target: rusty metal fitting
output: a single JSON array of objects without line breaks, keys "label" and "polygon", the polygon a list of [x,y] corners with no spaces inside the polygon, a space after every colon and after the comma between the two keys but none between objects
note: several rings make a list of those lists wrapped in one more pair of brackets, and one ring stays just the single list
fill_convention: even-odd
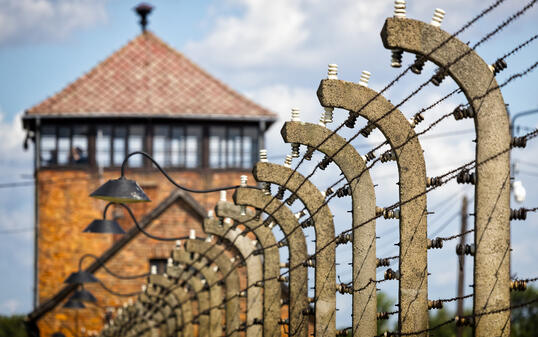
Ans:
[{"label": "rusty metal fitting", "polygon": [[369,151],[369,152],[362,156],[361,156],[364,161],[367,162],[374,159],[376,156],[374,152],[373,151]]},{"label": "rusty metal fitting", "polygon": [[308,302],[309,303],[315,303],[315,298],[310,297],[309,296],[307,300]]},{"label": "rusty metal fitting", "polygon": [[319,164],[319,168],[322,170],[325,170],[330,163],[332,162],[332,158],[326,155]]},{"label": "rusty metal fitting", "polygon": [[345,196],[351,195],[352,192],[351,189],[350,185],[346,185],[336,190],[336,193],[337,197],[341,198]]},{"label": "rusty metal fitting", "polygon": [[474,118],[475,116],[474,110],[473,110],[472,106],[464,107],[460,105],[461,106],[456,107],[454,111],[453,110],[453,115],[456,120],[459,120],[467,118]]},{"label": "rusty metal fitting", "polygon": [[369,122],[368,122],[366,126],[360,131],[360,133],[363,137],[367,138],[376,127],[375,125]]},{"label": "rusty metal fitting", "polygon": [[519,209],[510,209],[510,220],[526,220],[527,215],[527,211],[525,208],[521,208]]},{"label": "rusty metal fitting", "polygon": [[474,318],[472,317],[468,317],[462,316],[464,317],[457,316],[456,315],[454,319],[456,323],[457,328],[458,327],[465,326],[470,326],[474,325]]},{"label": "rusty metal fitting", "polygon": [[281,262],[280,264],[280,268],[289,268],[289,263],[287,262]]},{"label": "rusty metal fitting", "polygon": [[284,238],[280,241],[278,241],[277,246],[280,248],[288,245],[287,239],[285,238]]},{"label": "rusty metal fitting", "polygon": [[355,124],[357,120],[358,117],[359,116],[354,113],[350,111],[349,114],[349,115],[344,124],[345,124],[346,127],[351,128],[351,129],[355,127]]},{"label": "rusty metal fitting", "polygon": [[292,194],[287,198],[286,202],[290,207],[298,198],[298,196],[296,194]]},{"label": "rusty metal fitting", "polygon": [[259,318],[254,318],[252,322],[253,325],[263,325],[263,319]]},{"label": "rusty metal fitting", "polygon": [[442,185],[443,183],[442,178],[440,177],[427,177],[426,180],[426,186],[429,187],[437,187]]},{"label": "rusty metal fitting", "polygon": [[294,214],[295,218],[298,219],[299,219],[306,215],[306,211],[304,209]]},{"label": "rusty metal fitting", "polygon": [[461,244],[457,244],[456,247],[456,254],[459,255],[469,255],[474,256],[475,254],[476,248],[474,244],[467,244],[463,245]]},{"label": "rusty metal fitting", "polygon": [[388,150],[382,154],[380,158],[381,162],[385,162],[392,161],[396,160],[396,157],[394,151],[390,150]]},{"label": "rusty metal fitting", "polygon": [[278,277],[278,281],[281,282],[289,282],[289,278],[286,276],[282,276],[282,275]]},{"label": "rusty metal fitting", "polygon": [[490,70],[492,71],[494,75],[496,75],[502,71],[507,68],[507,64],[505,60],[503,59],[497,59],[493,64],[489,66]]},{"label": "rusty metal fitting", "polygon": [[293,159],[292,155],[286,155],[283,166],[289,168],[291,167],[292,159]]},{"label": "rusty metal fitting", "polygon": [[385,271],[384,275],[384,279],[387,280],[398,280],[400,279],[400,275],[399,271],[395,271],[390,268],[389,268]]},{"label": "rusty metal fitting", "polygon": [[243,298],[246,297],[247,293],[246,295],[246,291],[241,291],[239,292],[238,292],[236,296],[239,297]]},{"label": "rusty metal fitting", "polygon": [[252,254],[256,256],[258,255],[262,255],[264,253],[263,249],[260,248],[260,249],[253,250],[252,253]]},{"label": "rusty metal fitting", "polygon": [[258,281],[254,284],[254,286],[262,288],[264,286],[264,282],[260,280]]},{"label": "rusty metal fitting", "polygon": [[524,135],[523,137],[512,137],[511,139],[510,146],[513,148],[524,148],[526,147],[527,139]]},{"label": "rusty metal fitting", "polygon": [[262,184],[262,188],[265,195],[270,195],[271,193],[271,184],[267,182],[263,183]]},{"label": "rusty metal fitting", "polygon": [[380,216],[384,214],[385,210],[383,207],[376,206],[375,211],[376,216]]},{"label": "rusty metal fitting", "polygon": [[377,312],[376,315],[377,320],[388,320],[389,318],[389,313],[387,312]]},{"label": "rusty metal fitting", "polygon": [[470,173],[469,172],[468,170],[464,169],[457,174],[456,180],[458,184],[470,184],[475,185],[476,183],[476,175],[474,172]]},{"label": "rusty metal fitting", "polygon": [[313,218],[309,218],[307,219],[301,223],[300,222],[300,226],[303,228],[306,228],[314,226],[314,222]]},{"label": "rusty metal fitting", "polygon": [[279,186],[278,190],[275,196],[276,199],[281,200],[284,198],[284,194],[286,189],[284,188],[286,187],[280,186]]},{"label": "rusty metal fitting", "polygon": [[442,309],[443,307],[443,302],[440,300],[428,300],[428,310],[437,309]]},{"label": "rusty metal fitting", "polygon": [[325,192],[325,196],[329,196],[334,193],[333,189],[329,187]]},{"label": "rusty metal fitting", "polygon": [[304,156],[303,156],[305,160],[311,160],[312,158],[312,156],[315,150],[316,149],[310,146],[308,146]]},{"label": "rusty metal fitting", "polygon": [[439,249],[443,248],[443,239],[438,237],[434,239],[427,239],[427,249]]},{"label": "rusty metal fitting", "polygon": [[291,146],[291,154],[292,158],[299,158],[300,154],[300,144],[298,143],[292,143]]},{"label": "rusty metal fitting", "polygon": [[383,210],[383,217],[386,219],[399,219],[400,215],[400,211],[399,209],[391,210],[385,210],[387,209]]},{"label": "rusty metal fitting", "polygon": [[315,257],[311,257],[309,258],[305,261],[304,261],[302,265],[305,267],[313,267],[314,269],[315,265]]},{"label": "rusty metal fitting", "polygon": [[525,291],[527,288],[527,282],[524,280],[512,280],[510,283],[510,290],[517,291]]},{"label": "rusty metal fitting", "polygon": [[351,294],[353,293],[353,289],[351,286],[344,283],[339,283],[341,284],[337,284],[336,289],[336,291],[342,294]]},{"label": "rusty metal fitting", "polygon": [[376,258],[376,266],[379,267],[388,267],[390,264],[390,260],[387,258]]},{"label": "rusty metal fitting", "polygon": [[431,81],[435,86],[439,86],[447,75],[447,73],[443,68],[439,68],[436,72],[431,79]]},{"label": "rusty metal fitting", "polygon": [[396,68],[400,68],[403,56],[403,50],[401,49],[392,49],[391,52],[391,67]]},{"label": "rusty metal fitting", "polygon": [[345,329],[339,330],[336,330],[336,336],[339,337],[343,337],[348,336],[349,332],[349,328]]},{"label": "rusty metal fitting", "polygon": [[338,245],[345,244],[352,241],[352,237],[353,237],[352,233],[345,233],[336,237],[335,243]]},{"label": "rusty metal fitting", "polygon": [[416,74],[421,74],[422,71],[426,61],[426,58],[422,55],[417,55],[414,63],[411,67],[411,71]]},{"label": "rusty metal fitting", "polygon": [[424,121],[424,117],[422,113],[416,113],[409,121],[411,125],[412,128],[416,127],[419,124],[423,121]]}]

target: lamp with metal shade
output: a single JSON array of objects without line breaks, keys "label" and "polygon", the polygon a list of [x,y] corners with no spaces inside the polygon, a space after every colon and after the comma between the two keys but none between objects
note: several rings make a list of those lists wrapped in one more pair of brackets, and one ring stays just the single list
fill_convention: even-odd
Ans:
[{"label": "lamp with metal shade", "polygon": [[68,300],[63,306],[64,308],[73,309],[83,309],[87,307],[81,302],[77,300],[74,300],[72,297],[68,299]]},{"label": "lamp with metal shade", "polygon": [[151,201],[136,181],[127,179],[123,175],[118,179],[112,179],[108,181],[92,193],[89,195],[91,197],[117,203],[132,203],[147,202]]},{"label": "lamp with metal shade", "polygon": [[64,283],[71,284],[75,284],[94,283],[99,282],[99,281],[93,274],[86,271],[80,270],[78,272],[74,272],[69,275],[64,281]]},{"label": "lamp with metal shade", "polygon": [[96,297],[89,291],[83,288],[79,290],[78,290],[72,295],[70,299],[82,302],[87,302],[96,303],[97,301]]},{"label": "lamp with metal shade", "polygon": [[94,219],[82,232],[90,233],[113,234],[125,234],[125,232],[118,223],[114,220],[98,219]]}]

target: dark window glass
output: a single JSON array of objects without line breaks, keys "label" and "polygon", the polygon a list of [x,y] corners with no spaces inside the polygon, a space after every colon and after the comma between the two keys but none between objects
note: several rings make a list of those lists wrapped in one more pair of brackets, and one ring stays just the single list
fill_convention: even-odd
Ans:
[{"label": "dark window glass", "polygon": [[56,146],[56,128],[53,126],[44,126],[41,130],[40,150],[41,152],[40,157],[41,165],[44,166],[56,165],[58,156]]},{"label": "dark window glass", "polygon": [[258,129],[255,127],[244,127],[243,130],[242,156],[242,168],[251,168],[258,160]]},{"label": "dark window glass", "polygon": [[[143,151],[143,147],[145,132],[145,128],[142,126],[129,126],[128,149],[128,154],[136,151]],[[128,163],[129,167],[143,167],[143,155],[134,155],[129,158]]]},{"label": "dark window glass", "polygon": [[56,162],[60,165],[65,165],[69,163],[71,154],[70,147],[70,141],[71,131],[69,127],[59,127],[58,130],[58,144],[57,142],[58,162]]},{"label": "dark window glass", "polygon": [[167,263],[167,259],[150,259],[149,263],[150,265],[150,273],[153,268],[156,268],[157,272],[157,274],[164,274],[166,271]]},{"label": "dark window glass", "polygon": [[75,126],[72,131],[72,139],[71,154],[70,163],[77,165],[81,165],[88,164],[88,126]]},{"label": "dark window glass", "polygon": [[125,157],[126,151],[126,144],[125,144],[127,132],[127,128],[122,126],[114,127],[113,140],[113,166],[121,166]]},{"label": "dark window glass", "polygon": [[233,168],[241,167],[241,131],[239,128],[231,127],[228,128],[228,132],[227,139],[228,137],[227,148],[227,167],[235,167]]},{"label": "dark window glass", "polygon": [[[185,127],[171,127],[171,135],[168,148],[169,148],[169,166],[180,167],[186,167],[186,144],[187,144],[185,132]],[[200,141],[196,139],[196,146],[199,146]],[[194,165],[198,167],[198,164]]]},{"label": "dark window glass", "polygon": [[225,127],[221,126],[214,126],[209,128],[209,164],[210,168],[226,168],[226,131]]},{"label": "dark window glass", "polygon": [[194,168],[199,167],[201,163],[202,151],[201,145],[202,131],[201,127],[194,126],[190,126],[186,128],[185,147],[185,153],[186,151],[185,160],[185,166],[188,168]]},{"label": "dark window glass", "polygon": [[161,165],[166,167],[170,166],[169,163],[169,143],[168,139],[169,133],[169,126],[155,126],[153,134],[153,158]]},{"label": "dark window glass", "polygon": [[96,147],[96,159],[98,167],[107,167],[111,166],[111,136],[112,130],[110,126],[100,126],[97,128]]}]

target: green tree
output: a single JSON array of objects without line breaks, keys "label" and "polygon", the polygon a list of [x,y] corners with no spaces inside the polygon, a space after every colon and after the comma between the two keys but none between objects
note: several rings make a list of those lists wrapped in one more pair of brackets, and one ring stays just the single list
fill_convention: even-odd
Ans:
[{"label": "green tree", "polygon": [[15,315],[11,316],[0,316],[0,337],[27,337],[27,336],[24,324],[24,316],[20,315]]},{"label": "green tree", "polygon": [[[534,303],[512,310],[511,317],[511,335],[514,337],[532,337],[537,335],[538,331],[538,303],[534,302]],[[538,290],[534,287],[528,287],[526,291],[520,292],[512,292],[511,297],[511,302],[512,306],[521,304],[538,299]]]}]

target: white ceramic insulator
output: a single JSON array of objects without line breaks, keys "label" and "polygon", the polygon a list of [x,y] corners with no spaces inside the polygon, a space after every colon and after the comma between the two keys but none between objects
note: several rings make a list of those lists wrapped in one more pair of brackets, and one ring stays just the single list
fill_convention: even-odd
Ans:
[{"label": "white ceramic insulator", "polygon": [[271,229],[274,227],[275,223],[273,221],[269,223],[268,228]]},{"label": "white ceramic insulator", "polygon": [[218,266],[214,266],[213,269],[214,272],[218,272],[219,269]]},{"label": "white ceramic insulator", "polygon": [[260,149],[259,152],[260,161],[263,162],[268,162],[267,151],[266,149]]},{"label": "white ceramic insulator", "polygon": [[221,190],[220,193],[220,201],[224,201],[223,202],[227,201],[227,195],[226,197],[227,191],[223,190]]},{"label": "white ceramic insulator", "polygon": [[395,0],[394,5],[394,17],[399,18],[405,18],[406,16],[406,1],[404,0]]},{"label": "white ceramic insulator", "polygon": [[213,238],[213,234],[212,236],[211,234],[207,236],[205,241],[207,242],[211,242]]},{"label": "white ceramic insulator", "polygon": [[300,109],[298,108],[292,108],[291,111],[291,121],[298,122],[300,122],[301,121],[300,116]]},{"label": "white ceramic insulator", "polygon": [[194,240],[195,238],[196,240],[196,230],[194,229],[190,229],[189,238]]},{"label": "white ceramic insulator", "polygon": [[230,262],[233,263],[237,260],[235,259],[237,258],[233,257],[231,259],[230,257]]},{"label": "white ceramic insulator", "polygon": [[284,166],[288,168],[291,168],[292,156],[290,155],[286,155],[285,162],[284,161]]},{"label": "white ceramic insulator", "polygon": [[364,70],[361,75],[359,82],[359,85],[363,86],[368,87],[368,84],[371,74],[369,71]]},{"label": "white ceramic insulator", "polygon": [[207,279],[203,279],[202,278],[201,283],[205,285],[207,281],[205,280]]},{"label": "white ceramic insulator", "polygon": [[214,216],[214,210],[208,210],[207,215],[208,218],[213,218]]},{"label": "white ceramic insulator", "polygon": [[150,273],[151,271],[152,276],[153,275],[157,274],[157,267],[156,265],[152,265],[151,268]]},{"label": "white ceramic insulator", "polygon": [[142,292],[145,292],[147,289],[147,285],[145,284],[144,283],[141,287]]},{"label": "white ceramic insulator", "polygon": [[256,247],[257,245],[257,241],[252,240],[251,242],[252,246]]},{"label": "white ceramic insulator", "polygon": [[335,110],[331,107],[324,107],[324,120],[326,124],[334,122],[333,121],[333,110]]},{"label": "white ceramic insulator", "polygon": [[167,264],[168,266],[172,266],[173,264],[173,259],[172,258],[168,258],[167,260]]},{"label": "white ceramic insulator", "polygon": [[240,178],[240,186],[242,187],[246,187],[247,185],[247,181],[248,177],[245,175],[241,175]]},{"label": "white ceramic insulator", "polygon": [[444,17],[445,13],[445,12],[443,9],[437,8],[435,10],[431,21],[430,24],[436,27],[440,27]]},{"label": "white ceramic insulator", "polygon": [[328,79],[338,79],[338,65],[336,64],[329,64],[328,67]]},{"label": "white ceramic insulator", "polygon": [[176,249],[180,248],[181,246],[181,241],[180,240],[176,240],[175,245]]}]

